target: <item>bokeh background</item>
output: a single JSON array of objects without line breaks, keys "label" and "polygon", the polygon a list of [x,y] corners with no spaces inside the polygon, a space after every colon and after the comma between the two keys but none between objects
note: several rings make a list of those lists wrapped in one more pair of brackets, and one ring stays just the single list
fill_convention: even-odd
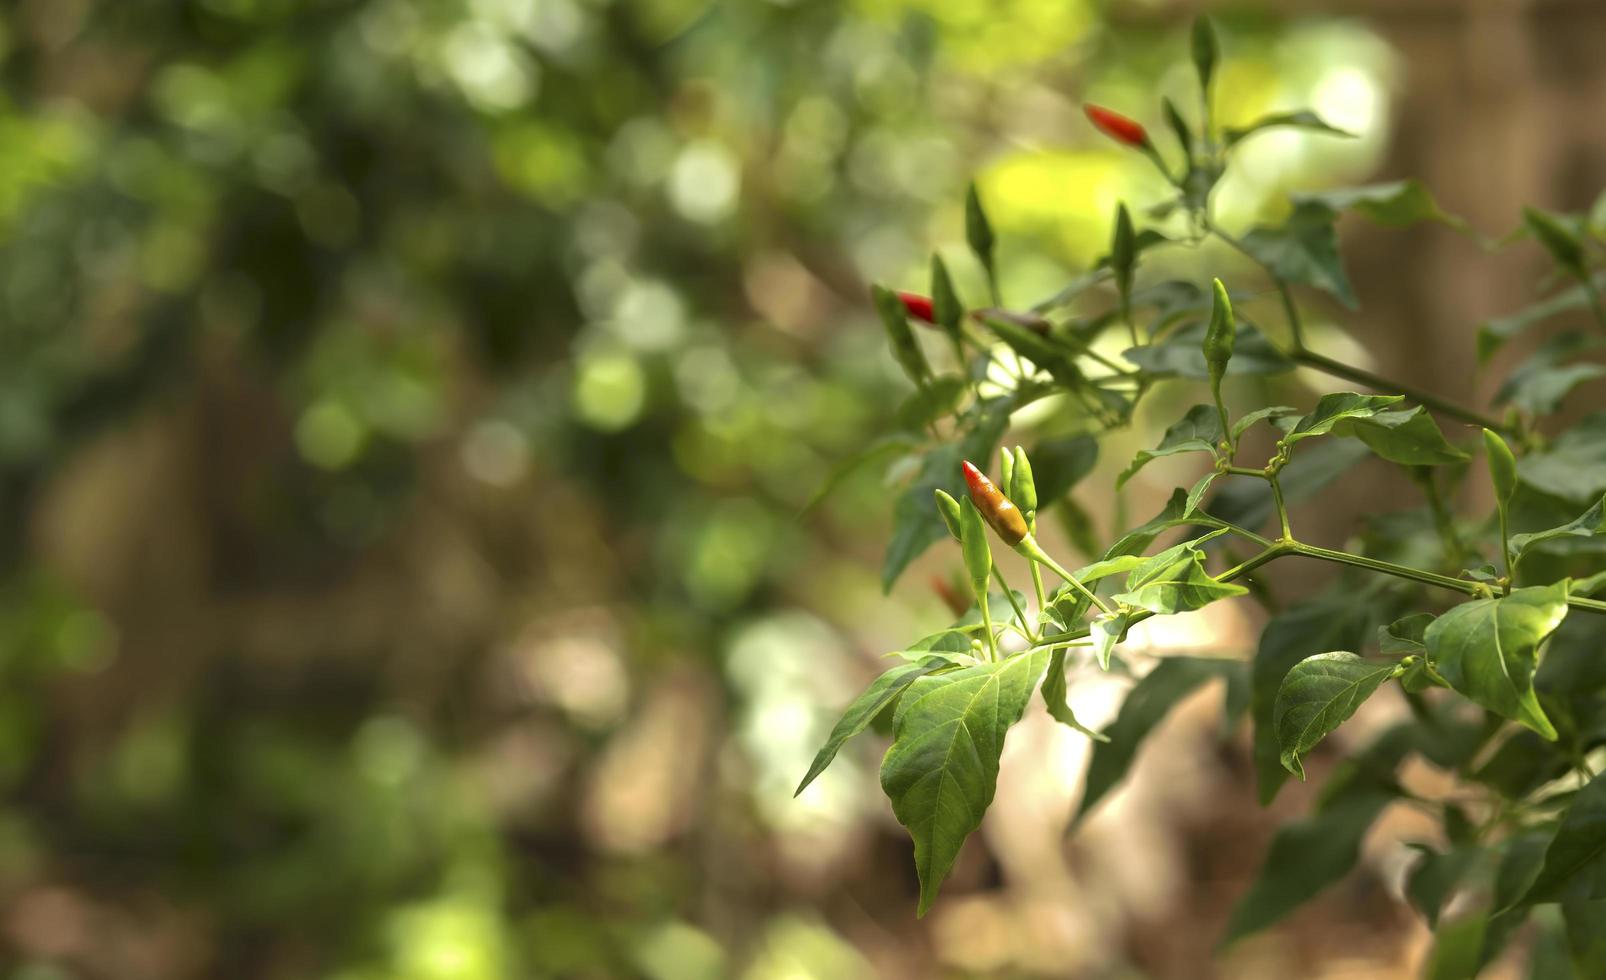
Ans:
[{"label": "bokeh background", "polygon": [[[1049,294],[1103,251],[1116,201],[1159,201],[1154,174],[1087,127],[1079,105],[1097,100],[1157,126],[1160,93],[1194,112],[1185,36],[1195,4],[1151,0],[13,0],[0,18],[0,968],[17,980],[652,978],[1403,976],[1416,969],[1427,935],[1397,897],[1413,817],[1393,814],[1369,838],[1363,871],[1283,926],[1210,960],[1227,909],[1252,877],[1271,829],[1309,804],[1311,787],[1293,787],[1269,813],[1254,807],[1242,735],[1221,736],[1218,691],[1188,701],[1143,753],[1129,787],[1066,839],[1087,743],[1034,710],[1011,737],[998,802],[930,917],[916,921],[910,847],[875,785],[879,747],[870,735],[798,800],[790,796],[816,746],[885,653],[947,621],[930,581],[958,563],[936,548],[883,597],[878,575],[898,463],[855,470],[819,508],[803,509],[835,464],[890,430],[906,390],[866,299],[870,281],[920,289],[929,252],[940,248],[971,297],[981,279],[961,247],[963,186],[976,179],[1001,236],[1005,299],[1022,306]],[[1227,51],[1218,112],[1226,123],[1307,105],[1360,139],[1277,133],[1248,143],[1218,202],[1229,227],[1276,214],[1283,191],[1414,175],[1487,235],[1510,231],[1521,203],[1580,210],[1606,185],[1606,7],[1595,0],[1270,0],[1212,7]],[[1315,309],[1322,349],[1468,399],[1493,389],[1472,358],[1475,323],[1531,297],[1543,263],[1530,245],[1496,256],[1442,229],[1388,232],[1344,226],[1364,316]],[[1155,651],[1249,650],[1257,627],[1246,610],[1213,610],[1137,640]],[[1112,442],[1074,493],[1104,534],[1114,530],[1113,475],[1151,432]],[[1130,680],[1085,676],[1071,694],[1085,721],[1106,723]],[[1148,468],[1124,513],[1145,513],[1186,471]],[[1230,254],[1181,258],[1183,274],[1248,274]],[[1335,522],[1369,505],[1342,497],[1313,519]],[[1322,380],[1297,374],[1278,397],[1306,399]]]}]

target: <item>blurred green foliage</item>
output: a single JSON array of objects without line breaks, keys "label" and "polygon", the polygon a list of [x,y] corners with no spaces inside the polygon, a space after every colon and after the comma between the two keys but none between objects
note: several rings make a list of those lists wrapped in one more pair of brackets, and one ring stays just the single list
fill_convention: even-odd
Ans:
[{"label": "blurred green foliage", "polygon": [[[874,603],[885,473],[856,473],[819,513],[796,519],[825,473],[892,415],[905,389],[873,323],[865,281],[921,285],[929,242],[958,240],[963,184],[976,176],[1010,257],[1005,295],[1033,301],[1100,254],[1115,200],[1159,195],[1080,123],[1081,99],[1140,108],[1179,88],[1175,21],[1162,10],[1083,2],[405,0],[22,0],[0,21],[0,787],[0,938],[18,977],[305,977],[473,980],[511,976],[869,976],[865,956],[762,859],[773,829],[818,834],[862,822],[864,785],[837,774],[798,804],[781,805],[828,722],[893,622],[849,638],[837,627]],[[1225,17],[1236,44],[1221,90],[1253,96],[1220,108],[1226,123],[1302,103],[1367,136],[1346,146],[1281,134],[1262,138],[1220,198],[1223,214],[1252,215],[1284,187],[1361,174],[1378,158],[1389,71],[1387,51],[1364,29]],[[685,737],[682,790],[633,776],[667,734]],[[908,895],[907,883],[864,875],[828,886],[865,904]],[[962,292],[979,289],[981,271],[948,254]]]}]

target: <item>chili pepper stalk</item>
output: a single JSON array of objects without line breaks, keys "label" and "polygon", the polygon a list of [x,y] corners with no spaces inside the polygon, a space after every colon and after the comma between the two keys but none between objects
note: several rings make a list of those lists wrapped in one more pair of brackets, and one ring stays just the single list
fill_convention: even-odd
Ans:
[{"label": "chili pepper stalk", "polygon": [[1127,147],[1138,150],[1151,160],[1169,182],[1176,184],[1177,180],[1170,172],[1157,150],[1143,125],[1135,120],[1115,111],[1090,103],[1084,105],[1085,113],[1096,129],[1109,138]]}]

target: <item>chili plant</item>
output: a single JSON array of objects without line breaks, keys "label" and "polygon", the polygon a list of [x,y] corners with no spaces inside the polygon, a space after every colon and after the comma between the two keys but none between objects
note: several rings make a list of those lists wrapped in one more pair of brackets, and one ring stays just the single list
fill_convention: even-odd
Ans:
[{"label": "chili plant", "polygon": [[[1561,332],[1511,372],[1496,398],[1499,415],[1352,366],[1314,349],[1295,290],[1316,290],[1351,308],[1357,303],[1339,254],[1335,220],[1350,211],[1389,227],[1429,221],[1468,231],[1415,180],[1293,195],[1286,220],[1235,234],[1217,223],[1211,195],[1242,143],[1277,126],[1348,136],[1309,111],[1274,114],[1242,129],[1217,127],[1210,111],[1218,48],[1213,28],[1201,20],[1192,40],[1201,96],[1197,125],[1167,100],[1160,109],[1177,147],[1166,153],[1137,121],[1090,106],[1093,125],[1161,170],[1173,192],[1138,226],[1123,204],[1107,255],[1055,295],[1022,310],[999,299],[994,234],[974,187],[966,200],[966,236],[991,292],[985,305],[963,303],[940,257],[932,259],[930,298],[875,288],[875,302],[898,360],[916,388],[899,418],[925,441],[898,500],[883,576],[888,589],[914,558],[947,535],[956,541],[975,604],[953,623],[909,644],[843,715],[799,786],[799,793],[827,767],[845,742],[879,720],[891,728],[879,781],[913,840],[923,916],[993,798],[1004,737],[1038,692],[1051,716],[1096,740],[1076,819],[1093,809],[1127,773],[1138,743],[1177,701],[1211,679],[1225,679],[1229,720],[1248,714],[1260,803],[1269,803],[1289,777],[1305,778],[1305,757],[1370,699],[1394,690],[1410,710],[1332,770],[1311,814],[1276,833],[1258,879],[1232,912],[1224,943],[1266,927],[1347,873],[1368,828],[1390,804],[1419,806],[1442,821],[1442,838],[1422,844],[1403,891],[1436,933],[1431,976],[1474,976],[1530,918],[1567,943],[1580,972],[1596,977],[1606,965],[1606,774],[1606,602],[1591,596],[1606,585],[1606,412],[1552,434],[1544,423],[1573,388],[1606,372],[1586,356],[1602,347],[1606,318],[1599,295],[1606,228],[1584,216],[1525,212],[1523,227],[1553,258],[1561,286],[1530,309],[1484,324],[1476,338],[1481,359],[1533,325],[1570,310],[1588,311],[1596,328]],[[1151,518],[1103,540],[1067,493],[1092,468],[1101,435],[1129,425],[1143,399],[1168,386],[1209,390],[1118,476],[1117,489],[1154,458],[1195,453],[1204,471]],[[1122,645],[1138,622],[1248,598],[1271,613],[1252,658],[1164,656],[1136,682],[1116,720],[1101,734],[1083,727],[1066,702],[1071,677],[1130,667]],[[1368,453],[1400,467],[1421,490],[1421,505],[1376,517],[1344,549],[1316,543],[1290,518],[1289,503],[1319,494]],[[1140,276],[1158,250],[1194,246],[1214,238],[1257,265],[1283,325],[1265,334],[1236,309],[1246,298],[1223,285]],[[1366,391],[1332,390],[1305,407],[1233,403],[1225,378],[1286,373],[1301,365]],[[1017,411],[1056,395],[1076,431],[1001,452],[996,484],[985,473]],[[1343,566],[1329,590],[1279,605],[1260,574],[1269,564],[1303,560]],[[1412,755],[1455,776],[1455,791],[1431,797],[1405,789],[1396,772]],[[1038,542],[1037,522],[1054,512],[1088,562],[1070,571]],[[1001,543],[1028,560],[1030,592],[1012,590],[992,558]],[[1455,514],[1461,484],[1488,480],[1495,513]]]}]

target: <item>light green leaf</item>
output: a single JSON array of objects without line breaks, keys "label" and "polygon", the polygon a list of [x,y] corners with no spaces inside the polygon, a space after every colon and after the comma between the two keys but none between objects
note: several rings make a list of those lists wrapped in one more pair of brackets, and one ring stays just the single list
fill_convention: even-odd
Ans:
[{"label": "light green leaf", "polygon": [[1525,903],[1552,901],[1562,898],[1587,899],[1606,898],[1606,775],[1597,775],[1576,794],[1545,854],[1542,869],[1519,901]]},{"label": "light green leaf", "polygon": [[1479,972],[1489,919],[1486,911],[1476,910],[1439,925],[1434,936],[1434,943],[1423,970],[1423,980],[1470,980]]},{"label": "light green leaf", "polygon": [[1313,411],[1302,417],[1283,440],[1291,445],[1307,438],[1323,435],[1333,430],[1340,422],[1358,419],[1369,419],[1383,413],[1390,407],[1403,400],[1403,396],[1393,395],[1365,395],[1349,392],[1341,392],[1322,395]]},{"label": "light green leaf", "polygon": [[1434,666],[1452,688],[1489,710],[1527,726],[1547,739],[1556,739],[1556,731],[1540,705],[1532,684],[1541,645],[1567,614],[1567,588],[1564,582],[1549,586],[1519,589],[1502,598],[1467,601],[1440,616],[1425,630],[1425,642]]},{"label": "light green leaf", "polygon": [[909,830],[915,846],[915,861],[921,884],[918,914],[925,915],[969,834],[978,827],[995,794],[999,760],[1007,731],[1021,716],[1046,667],[1050,654],[1042,650],[920,679],[911,684],[896,711],[893,741],[881,767],[881,782],[899,822]]},{"label": "light green leaf", "polygon": [[1214,456],[1222,435],[1218,413],[1213,406],[1201,404],[1190,408],[1183,418],[1169,427],[1157,447],[1138,451],[1131,464],[1117,477],[1116,488],[1120,488],[1147,463],[1154,459],[1187,452],[1207,452]]},{"label": "light green leaf", "polygon": [[1174,706],[1206,682],[1219,677],[1227,678],[1244,670],[1241,662],[1221,659],[1188,657],[1165,657],[1127,693],[1115,721],[1105,730],[1108,742],[1094,747],[1075,821],[1079,821],[1098,804],[1103,797],[1125,777],[1145,737],[1167,716]]},{"label": "light green leaf", "polygon": [[1515,492],[1518,479],[1518,467],[1514,454],[1505,441],[1499,434],[1485,427],[1482,432],[1485,444],[1487,464],[1498,505],[1503,516]]},{"label": "light green leaf", "polygon": [[1199,507],[1207,490],[1219,474],[1212,470],[1200,478],[1188,492],[1184,511],[1185,515],[1192,515]]},{"label": "light green leaf", "polygon": [[1052,652],[1044,681],[1041,688],[1041,694],[1051,717],[1098,742],[1108,742],[1108,737],[1084,726],[1076,718],[1067,701],[1067,687],[1064,668],[1066,649],[1062,647]]},{"label": "light green leaf", "polygon": [[1226,145],[1230,148],[1249,137],[1273,128],[1296,128],[1348,138],[1354,138],[1356,134],[1331,125],[1320,118],[1315,112],[1308,110],[1300,110],[1266,115],[1243,127],[1228,127],[1224,134]]},{"label": "light green leaf", "polygon": [[1280,760],[1284,768],[1304,779],[1301,757],[1354,713],[1396,669],[1396,663],[1374,664],[1348,652],[1329,652],[1306,658],[1294,666],[1282,680],[1274,706],[1273,723],[1280,747]]},{"label": "light green leaf", "polygon": [[920,662],[901,664],[883,673],[857,698],[851,703],[816,755],[808,771],[796,789],[794,796],[799,794],[830,765],[845,742],[864,731],[876,715],[897,701],[909,685],[923,676],[954,667],[953,663],[943,657],[927,657]]},{"label": "light green leaf", "polygon": [[1606,505],[1606,498],[1597,501],[1580,516],[1565,524],[1542,531],[1512,535],[1509,541],[1513,568],[1520,563],[1529,550],[1551,540],[1566,537],[1592,537],[1606,531],[1606,513],[1602,513]]},{"label": "light green leaf", "polygon": [[1205,553],[1184,545],[1179,552],[1172,548],[1130,572],[1126,591],[1113,596],[1117,602],[1162,614],[1169,614],[1196,610],[1220,599],[1247,594],[1246,587],[1216,579],[1205,570]]},{"label": "light green leaf", "polygon": [[1102,614],[1096,618],[1090,626],[1089,638],[1093,641],[1096,659],[1102,669],[1108,671],[1113,650],[1131,624],[1131,615],[1125,611],[1112,614]]},{"label": "light green leaf", "polygon": [[1409,656],[1425,656],[1427,652],[1424,636],[1428,626],[1436,618],[1432,613],[1414,613],[1378,629],[1378,640],[1380,652],[1385,655],[1400,657]]},{"label": "light green leaf", "polygon": [[1407,410],[1385,411],[1367,418],[1350,418],[1341,421],[1331,429],[1336,435],[1357,437],[1382,458],[1404,465],[1442,465],[1465,461],[1469,456],[1448,442],[1433,419],[1422,406],[1418,406]]}]

